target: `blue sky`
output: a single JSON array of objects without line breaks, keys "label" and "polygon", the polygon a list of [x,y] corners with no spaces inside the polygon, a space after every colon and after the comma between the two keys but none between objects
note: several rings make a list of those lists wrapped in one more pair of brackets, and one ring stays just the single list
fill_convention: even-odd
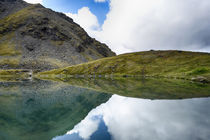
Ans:
[{"label": "blue sky", "polygon": [[93,0],[43,0],[43,4],[45,7],[53,9],[53,10],[61,12],[68,13],[76,14],[78,10],[82,8],[83,7],[88,7],[93,14],[97,17],[100,25],[102,25],[105,19],[106,19],[106,15],[109,11],[109,3],[108,1],[102,2],[96,2]]}]

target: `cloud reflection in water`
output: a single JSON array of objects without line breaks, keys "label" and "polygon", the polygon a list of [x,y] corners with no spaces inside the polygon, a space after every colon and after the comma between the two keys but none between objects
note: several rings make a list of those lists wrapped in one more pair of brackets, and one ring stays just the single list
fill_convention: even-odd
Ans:
[{"label": "cloud reflection in water", "polygon": [[210,140],[210,109],[209,111],[210,103],[210,98],[204,98],[181,100],[149,100],[132,98],[122,97],[117,95],[113,95],[107,103],[103,104],[92,110],[84,120],[83,120],[64,136],[59,136],[54,138],[53,140],[94,140],[101,139],[108,140],[110,139],[117,140],[169,140],[167,139],[174,140],[182,139],[187,140],[196,140],[200,139],[205,140]]}]

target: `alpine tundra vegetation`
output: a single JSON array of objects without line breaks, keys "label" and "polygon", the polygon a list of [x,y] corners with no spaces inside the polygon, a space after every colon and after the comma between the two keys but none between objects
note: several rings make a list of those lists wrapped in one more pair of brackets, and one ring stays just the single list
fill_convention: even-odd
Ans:
[{"label": "alpine tundra vegetation", "polygon": [[130,76],[155,77],[175,78],[182,79],[192,80],[202,82],[210,82],[210,54],[208,53],[189,52],[183,51],[156,51],[150,50],[152,51],[124,54],[116,56],[97,60],[82,64],[72,66],[65,68],[58,69],[39,73],[38,76],[49,75],[47,76],[64,75],[84,75],[88,76],[89,75],[104,76],[108,75],[126,77]]}]

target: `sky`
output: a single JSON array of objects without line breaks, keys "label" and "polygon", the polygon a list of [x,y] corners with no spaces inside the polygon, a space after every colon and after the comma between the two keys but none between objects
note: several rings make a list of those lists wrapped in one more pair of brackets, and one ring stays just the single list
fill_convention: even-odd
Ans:
[{"label": "sky", "polygon": [[42,3],[45,7],[50,8],[56,11],[62,12],[69,16],[86,30],[90,36],[106,44],[115,52],[119,54],[130,52],[153,50],[184,50],[191,51],[210,52],[210,0],[26,0],[27,2],[34,3]]}]

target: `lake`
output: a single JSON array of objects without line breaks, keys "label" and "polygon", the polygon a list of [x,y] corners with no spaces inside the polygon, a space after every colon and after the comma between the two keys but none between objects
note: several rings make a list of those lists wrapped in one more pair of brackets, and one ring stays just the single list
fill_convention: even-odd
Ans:
[{"label": "lake", "polygon": [[210,140],[210,88],[209,84],[193,83],[186,81],[174,79],[173,80],[161,79],[121,78],[99,78],[95,79],[81,78],[58,78],[54,79],[46,78],[42,80],[35,79],[29,80],[13,79],[1,78],[0,87],[0,140],[51,140],[49,139],[57,140],[170,140]]}]

